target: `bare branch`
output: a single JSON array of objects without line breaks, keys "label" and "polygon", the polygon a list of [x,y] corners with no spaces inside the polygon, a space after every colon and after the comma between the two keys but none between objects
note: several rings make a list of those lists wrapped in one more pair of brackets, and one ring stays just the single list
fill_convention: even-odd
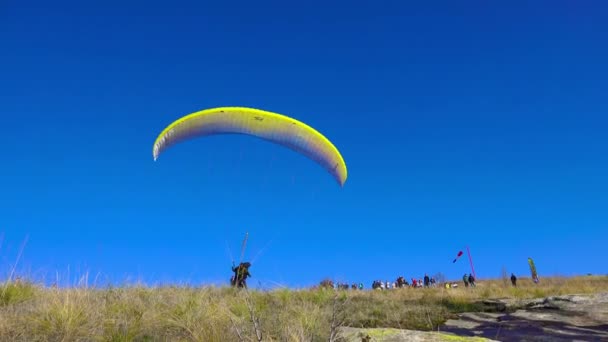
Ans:
[{"label": "bare branch", "polygon": [[250,318],[252,323],[253,324],[257,339],[258,342],[261,342],[263,337],[262,332],[260,326],[259,319],[255,314],[255,309],[252,302],[251,297],[249,293],[247,288],[244,288],[245,298],[248,309],[250,314]]},{"label": "bare branch", "polygon": [[330,328],[330,333],[329,342],[336,342],[340,340],[341,336],[340,327],[342,327],[346,321],[345,316],[345,306],[347,302],[347,299],[343,300],[343,301],[339,299],[339,294],[335,293],[333,298],[332,307],[332,312]]},{"label": "bare branch", "polygon": [[243,342],[245,341],[242,335],[242,333],[240,329],[238,327],[236,323],[233,318],[234,317],[230,317],[231,322],[233,327],[234,328],[237,335],[239,339],[239,342]]}]

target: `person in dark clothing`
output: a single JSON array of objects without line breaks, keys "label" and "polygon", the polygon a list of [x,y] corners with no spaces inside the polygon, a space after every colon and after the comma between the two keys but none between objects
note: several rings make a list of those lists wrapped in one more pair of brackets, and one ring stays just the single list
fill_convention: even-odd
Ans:
[{"label": "person in dark clothing", "polygon": [[430,283],[430,279],[428,275],[426,274],[425,273],[424,280],[424,287],[429,287]]},{"label": "person in dark clothing", "polygon": [[511,277],[511,281],[513,286],[516,287],[517,278],[512,272]]},{"label": "person in dark clothing", "polygon": [[466,273],[463,275],[463,279],[462,277],[465,287],[468,287],[469,285],[469,278]]},{"label": "person in dark clothing", "polygon": [[471,287],[475,287],[476,286],[475,281],[475,279],[473,275],[471,274],[469,274],[469,279],[468,279],[471,286]]},{"label": "person in dark clothing", "polygon": [[234,275],[231,279],[231,285],[241,288],[247,288],[246,279],[252,275],[249,272],[249,267],[252,265],[248,262],[241,262],[236,268],[233,264],[232,269]]},{"label": "person in dark clothing", "polygon": [[397,288],[401,288],[405,287],[407,282],[405,280],[403,276],[401,276],[396,279]]}]

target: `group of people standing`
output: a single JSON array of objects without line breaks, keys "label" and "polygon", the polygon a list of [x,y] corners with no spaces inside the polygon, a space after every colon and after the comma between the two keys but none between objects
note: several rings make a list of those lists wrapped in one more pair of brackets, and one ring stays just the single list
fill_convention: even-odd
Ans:
[{"label": "group of people standing", "polygon": [[412,282],[410,284],[403,276],[399,276],[395,282],[376,280],[372,283],[372,289],[380,289],[403,288],[410,287],[414,288],[427,287],[436,287],[436,281],[434,277],[429,277],[426,273],[423,279],[419,279],[411,278]]},{"label": "group of people standing", "polygon": [[469,287],[469,285],[472,287],[476,287],[476,285],[475,281],[476,281],[475,277],[471,274],[468,275],[465,273],[462,278],[464,283],[465,287]]},{"label": "group of people standing", "polygon": [[[429,288],[436,287],[437,283],[436,279],[425,274],[424,278],[420,279],[412,278],[410,283],[402,276],[398,277],[394,282],[389,281],[375,280],[372,283],[372,289],[377,290],[384,290],[402,288]],[[321,286],[342,290],[346,290],[350,289],[355,290],[363,290],[363,283],[358,284],[354,283],[350,286],[346,283],[335,283],[329,280],[325,280],[321,282]],[[476,278],[471,274],[464,274],[462,279],[464,283],[465,287],[476,287]],[[452,283],[448,282],[444,284],[446,288],[456,288],[458,283]]]}]

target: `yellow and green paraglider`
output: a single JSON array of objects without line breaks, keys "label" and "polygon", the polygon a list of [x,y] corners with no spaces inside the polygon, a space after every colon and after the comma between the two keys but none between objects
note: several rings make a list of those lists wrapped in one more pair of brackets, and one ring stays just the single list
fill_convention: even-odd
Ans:
[{"label": "yellow and green paraglider", "polygon": [[242,134],[254,136],[286,147],[302,154],[319,164],[330,173],[342,187],[347,179],[347,170],[345,162],[340,152],[328,139],[315,129],[293,118],[283,115],[258,109],[242,107],[219,107],[204,110],[190,114],[178,119],[165,128],[156,139],[153,146],[153,155],[155,162],[161,153],[171,146],[182,141],[193,138],[219,134]]}]

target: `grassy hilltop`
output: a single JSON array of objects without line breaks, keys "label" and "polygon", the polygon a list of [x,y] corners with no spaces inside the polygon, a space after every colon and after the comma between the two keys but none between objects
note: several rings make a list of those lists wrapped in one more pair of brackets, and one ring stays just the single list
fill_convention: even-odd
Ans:
[{"label": "grassy hilltop", "polygon": [[485,310],[481,300],[495,298],[535,298],[566,294],[587,294],[608,291],[608,276],[589,276],[570,278],[542,278],[538,286],[525,279],[519,280],[517,289],[503,280],[480,280],[476,288],[445,289],[440,287],[427,289],[357,290],[310,289],[294,290],[283,289],[268,291],[241,291],[227,287],[149,287],[135,286],[116,288],[49,288],[26,282],[6,283],[0,286],[0,340],[24,341],[258,341],[260,335],[264,341],[328,341],[338,326],[361,327],[388,327],[405,329],[434,330],[447,319],[458,313]]}]

